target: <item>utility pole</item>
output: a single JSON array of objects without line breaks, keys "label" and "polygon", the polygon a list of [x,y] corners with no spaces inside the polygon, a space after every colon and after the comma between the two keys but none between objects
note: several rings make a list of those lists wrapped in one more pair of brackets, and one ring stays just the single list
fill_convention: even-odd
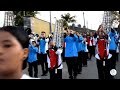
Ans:
[{"label": "utility pole", "polygon": [[51,10],[50,13],[50,34],[52,31],[51,20]]},{"label": "utility pole", "polygon": [[84,26],[83,26],[85,29],[85,20],[84,11],[83,14]]}]

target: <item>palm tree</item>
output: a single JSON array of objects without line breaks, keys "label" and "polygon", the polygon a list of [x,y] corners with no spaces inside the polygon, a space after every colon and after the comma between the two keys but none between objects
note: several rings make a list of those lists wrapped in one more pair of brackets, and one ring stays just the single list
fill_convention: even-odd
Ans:
[{"label": "palm tree", "polygon": [[63,27],[65,28],[68,27],[68,23],[75,22],[76,22],[75,17],[76,16],[71,16],[70,13],[65,14],[63,15],[62,13],[61,18],[63,19],[61,19],[63,23]]},{"label": "palm tree", "polygon": [[35,16],[37,13],[37,11],[13,11],[13,12],[15,16],[15,25],[18,26],[23,26],[24,25],[24,21],[23,20],[24,16],[35,17]]}]

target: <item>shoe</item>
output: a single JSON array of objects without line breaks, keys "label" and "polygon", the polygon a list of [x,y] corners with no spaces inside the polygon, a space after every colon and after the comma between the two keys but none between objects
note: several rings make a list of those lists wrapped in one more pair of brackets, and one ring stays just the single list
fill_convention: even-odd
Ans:
[{"label": "shoe", "polygon": [[36,78],[38,78],[38,76],[33,76]]},{"label": "shoe", "polygon": [[83,65],[83,67],[87,67],[87,65]]},{"label": "shoe", "polygon": [[80,72],[78,72],[78,74],[83,74]]},{"label": "shoe", "polygon": [[73,79],[73,76],[70,76],[69,79]]},{"label": "shoe", "polygon": [[74,79],[77,79],[77,76],[74,76]]},{"label": "shoe", "polygon": [[47,74],[43,74],[40,76],[47,76]]}]

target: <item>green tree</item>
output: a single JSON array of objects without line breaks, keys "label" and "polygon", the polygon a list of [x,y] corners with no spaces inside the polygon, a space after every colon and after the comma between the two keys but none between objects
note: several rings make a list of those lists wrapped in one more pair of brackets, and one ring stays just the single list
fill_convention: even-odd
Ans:
[{"label": "green tree", "polygon": [[24,16],[35,17],[35,16],[37,13],[37,11],[13,11],[13,12],[15,16],[15,25],[18,26],[23,26],[24,25],[24,21],[23,20]]},{"label": "green tree", "polygon": [[63,15],[62,13],[61,18],[61,19],[63,23],[63,27],[65,28],[68,27],[68,23],[75,22],[76,22],[75,17],[76,16],[71,16],[70,13],[65,14]]}]

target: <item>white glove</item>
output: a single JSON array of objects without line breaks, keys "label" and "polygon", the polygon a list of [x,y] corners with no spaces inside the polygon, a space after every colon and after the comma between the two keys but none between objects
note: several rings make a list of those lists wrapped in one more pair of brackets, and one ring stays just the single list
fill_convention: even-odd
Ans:
[{"label": "white glove", "polygon": [[45,42],[48,43],[49,41],[48,37],[46,40],[45,38]]},{"label": "white glove", "polygon": [[62,53],[62,49],[58,49],[56,52],[56,54],[60,55]]},{"label": "white glove", "polygon": [[31,45],[33,41],[36,41],[34,39],[30,39],[30,43]]}]

